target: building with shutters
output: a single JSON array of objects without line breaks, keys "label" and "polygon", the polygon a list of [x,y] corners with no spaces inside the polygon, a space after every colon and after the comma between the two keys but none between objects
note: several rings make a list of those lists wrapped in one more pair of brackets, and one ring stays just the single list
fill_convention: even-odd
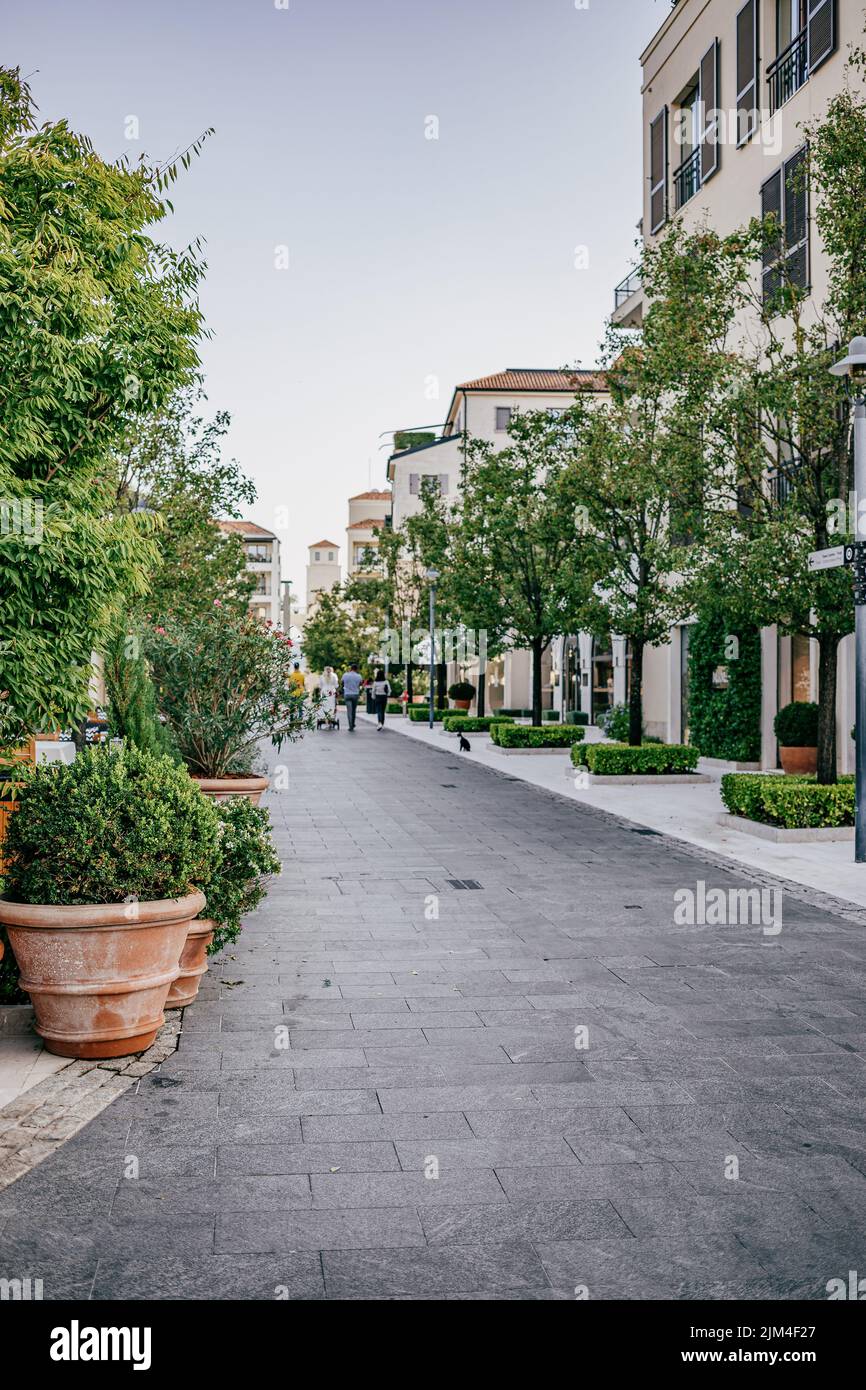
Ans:
[{"label": "building with shutters", "polygon": [[[590,370],[565,371],[551,368],[508,368],[492,375],[464,382],[455,387],[439,438],[390,455],[387,474],[393,490],[393,526],[398,530],[408,517],[420,511],[425,481],[437,488],[442,496],[453,502],[459,498],[461,471],[467,439],[484,439],[497,450],[509,444],[508,427],[513,413],[543,410],[560,413],[570,406],[578,390],[603,397],[608,389],[603,373]],[[488,711],[500,708],[528,708],[531,703],[531,654],[527,651],[513,651],[487,665],[485,703]],[[542,677],[547,707],[558,707],[554,674],[559,668],[558,653],[562,643],[554,643],[545,654]],[[463,671],[449,670],[449,680],[463,675],[477,683],[477,663],[469,662]]]},{"label": "building with shutters", "polygon": [[[645,242],[652,243],[675,217],[691,228],[708,221],[722,236],[769,212],[777,215],[785,234],[755,270],[766,300],[778,286],[782,261],[791,280],[810,291],[804,302],[804,317],[827,297],[827,264],[810,210],[809,190],[803,177],[805,150],[804,123],[819,116],[841,86],[848,44],[863,42],[863,0],[678,0],[641,55],[643,74],[644,173],[641,226]],[[805,638],[783,637],[772,627],[762,633],[762,764],[773,769],[778,765],[773,719],[778,707],[794,700],[814,700],[817,695],[817,644]],[[688,625],[674,630],[668,646],[647,650],[644,677],[647,731],[677,743],[688,729],[687,684]],[[837,742],[843,771],[853,767],[853,637],[840,644]],[[613,320],[623,326],[640,326],[644,314],[639,268],[626,277],[615,290]]]},{"label": "building with shutters", "polygon": [[244,520],[221,520],[216,524],[225,535],[237,535],[243,543],[246,560],[246,568],[254,578],[255,586],[249,601],[250,613],[263,620],[269,620],[278,626],[281,622],[280,557],[279,539],[273,532],[253,522]]},{"label": "building with shutters", "polygon": [[373,558],[378,547],[378,536],[380,531],[391,524],[392,496],[390,488],[381,491],[371,490],[350,498],[348,504],[348,521],[346,533],[347,549],[347,578],[351,579],[365,562]]},{"label": "building with shutters", "polygon": [[308,547],[308,561],[306,569],[306,598],[305,617],[310,617],[315,610],[317,597],[320,593],[328,592],[341,583],[340,548],[336,543],[328,540],[322,540]]}]

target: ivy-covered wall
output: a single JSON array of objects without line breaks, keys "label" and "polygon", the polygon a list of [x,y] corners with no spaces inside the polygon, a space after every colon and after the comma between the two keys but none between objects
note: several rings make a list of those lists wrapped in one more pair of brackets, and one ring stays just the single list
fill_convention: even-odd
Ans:
[{"label": "ivy-covered wall", "polygon": [[761,654],[759,629],[734,628],[720,611],[706,611],[690,631],[688,664],[689,682],[690,742],[699,748],[702,756],[739,761],[759,761],[761,753]]}]

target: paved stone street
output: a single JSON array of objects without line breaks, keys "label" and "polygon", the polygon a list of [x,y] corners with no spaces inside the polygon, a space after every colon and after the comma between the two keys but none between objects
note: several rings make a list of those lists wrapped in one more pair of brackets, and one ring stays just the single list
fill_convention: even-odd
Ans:
[{"label": "paved stone street", "polygon": [[591,810],[408,739],[362,726],[354,736],[321,732],[288,751],[291,787],[268,796],[286,868],[228,959],[207,977],[200,999],[184,1016],[179,1050],[41,1165],[0,1194],[0,1274],[43,1277],[46,1298],[572,1298],[582,1285],[592,1298],[826,1298],[826,1281],[866,1267],[866,1143],[862,1126],[866,1037],[866,926],[784,894],[782,932],[766,935],[759,926],[674,926],[674,892],[698,885],[747,889],[746,877]]}]

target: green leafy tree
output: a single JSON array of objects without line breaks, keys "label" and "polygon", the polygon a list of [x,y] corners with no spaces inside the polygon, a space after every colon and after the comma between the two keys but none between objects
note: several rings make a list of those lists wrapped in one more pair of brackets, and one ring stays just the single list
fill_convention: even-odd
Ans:
[{"label": "green leafy tree", "polygon": [[559,443],[558,422],[540,412],[512,416],[509,444],[497,453],[486,441],[474,440],[468,444],[462,474],[461,494],[453,520],[450,559],[455,606],[465,624],[500,636],[503,649],[531,649],[533,662],[532,681],[533,723],[541,724],[542,698],[542,658],[552,638],[570,628],[589,597],[588,572],[577,560],[575,473]]},{"label": "green leafy tree", "polygon": [[[196,342],[203,328],[195,293],[203,268],[196,246],[178,254],[149,235],[168,209],[162,192],[177,168],[105,162],[63,119],[36,126],[31,95],[17,71],[2,68],[0,75],[0,393],[3,404],[0,464],[0,746],[16,746],[32,731],[75,723],[86,708],[91,652],[103,644],[117,610],[144,595],[156,559],[153,519],[117,509],[114,454],[132,419],[158,411],[197,364]],[[197,145],[182,157],[187,164]]]},{"label": "green leafy tree", "polygon": [[229,413],[220,411],[208,422],[195,412],[203,392],[195,381],[176,393],[161,412],[130,422],[119,457],[118,497],[131,509],[146,508],[158,515],[162,523],[154,533],[160,559],[151,577],[145,608],[157,619],[206,610],[218,596],[224,606],[241,617],[246,611],[255,580],[247,570],[242,539],[218,529],[216,518],[237,517],[256,500],[256,489],[235,460],[222,459],[221,444],[231,424]]},{"label": "green leafy tree", "polygon": [[307,666],[311,671],[320,672],[329,665],[342,674],[352,662],[365,666],[369,649],[370,637],[347,600],[342,586],[337,585],[333,589],[319,593],[312,615],[306,619],[303,632],[302,647]]}]

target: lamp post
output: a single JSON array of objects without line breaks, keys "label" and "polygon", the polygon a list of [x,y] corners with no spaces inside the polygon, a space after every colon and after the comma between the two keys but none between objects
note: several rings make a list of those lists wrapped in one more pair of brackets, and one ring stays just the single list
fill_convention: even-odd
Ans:
[{"label": "lamp post", "polygon": [[855,732],[856,744],[855,767],[856,771],[855,810],[855,863],[866,863],[866,507],[861,521],[861,504],[866,502],[866,353],[866,337],[859,336],[851,340],[848,356],[829,368],[832,374],[846,378],[846,385],[854,405],[853,433],[854,439],[854,486],[855,508],[853,559],[855,612]]},{"label": "lamp post", "polygon": [[430,583],[429,600],[429,637],[430,641],[429,664],[429,679],[430,683],[429,696],[429,727],[432,731],[434,724],[434,696],[435,674],[435,621],[436,587],[440,572],[433,567],[426,570],[426,577]]},{"label": "lamp post", "polygon": [[282,609],[283,627],[287,636],[291,637],[291,579],[281,580],[281,585],[283,589],[283,598]]}]

